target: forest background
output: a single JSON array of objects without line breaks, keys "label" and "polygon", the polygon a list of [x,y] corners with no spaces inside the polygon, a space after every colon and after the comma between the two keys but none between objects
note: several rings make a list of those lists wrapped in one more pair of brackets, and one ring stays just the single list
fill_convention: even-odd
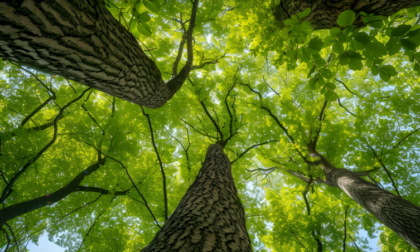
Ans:
[{"label": "forest background", "polygon": [[[366,179],[416,204],[420,203],[419,186],[419,93],[420,54],[417,49],[420,42],[419,7],[401,10],[388,17],[362,13],[344,12],[330,29],[315,29],[307,19],[311,14],[310,8],[291,16],[282,22],[273,17],[273,8],[279,4],[268,1],[203,1],[199,4],[193,34],[193,55],[192,70],[178,92],[161,108],[151,109],[123,100],[56,75],[50,75],[6,61],[1,61],[0,128],[0,165],[3,208],[40,198],[33,210],[10,220],[3,226],[0,248],[7,251],[25,251],[28,242],[36,242],[44,232],[59,245],[71,251],[132,251],[146,246],[175,208],[198,173],[208,146],[221,138],[230,138],[225,150],[232,164],[233,175],[246,215],[246,222],[254,251],[315,251],[321,247],[327,251],[370,251],[367,237],[379,236],[378,245],[381,251],[414,251],[412,247],[337,188],[324,184],[325,176],[316,162],[315,150],[336,166],[359,172]],[[114,17],[136,37],[147,54],[154,60],[165,80],[171,79],[188,60],[188,32],[192,3],[187,1],[167,1],[138,0],[126,2],[106,1],[107,7]],[[47,200],[54,192],[64,191],[71,182],[76,183],[66,198]]]}]

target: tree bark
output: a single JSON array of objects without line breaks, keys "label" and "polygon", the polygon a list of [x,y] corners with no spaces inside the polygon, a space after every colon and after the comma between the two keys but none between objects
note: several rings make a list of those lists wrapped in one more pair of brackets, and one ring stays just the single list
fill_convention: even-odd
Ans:
[{"label": "tree bark", "polygon": [[94,0],[47,0],[43,1],[29,0],[17,0],[13,1],[0,1],[0,57],[52,74],[59,75],[100,90],[117,97],[152,108],[160,107],[171,98],[176,90],[171,91],[162,79],[160,71],[152,60],[147,57],[140,47],[137,40],[114,18],[100,1]]},{"label": "tree bark", "polygon": [[143,252],[156,251],[239,251],[243,252],[251,251],[251,247],[245,223],[244,211],[237,194],[236,188],[232,177],[230,161],[223,152],[223,147],[219,144],[214,144],[209,147],[207,151],[206,157],[199,174],[194,182],[187,191],[183,198],[174,212],[162,228],[156,235],[149,245],[142,250]]},{"label": "tree bark", "polygon": [[[298,13],[303,11],[307,8],[311,8],[312,11],[310,15],[304,19],[310,21],[315,29],[327,29],[337,27],[337,21],[339,14],[345,10],[352,10],[357,13],[361,12],[369,13],[373,13],[376,15],[389,16],[404,8],[414,7],[420,5],[420,0],[281,0],[279,5],[274,10],[274,15],[278,21],[283,21]],[[364,25],[361,16],[357,14],[357,18],[354,24],[359,27]]]},{"label": "tree bark", "polygon": [[346,169],[335,167],[331,164],[323,157],[317,153],[312,154],[321,158],[321,164],[327,179],[327,184],[338,187],[360,205],[374,215],[377,219],[395,232],[403,238],[416,249],[420,249],[420,208],[412,203],[377,186],[363,179],[355,173]]}]

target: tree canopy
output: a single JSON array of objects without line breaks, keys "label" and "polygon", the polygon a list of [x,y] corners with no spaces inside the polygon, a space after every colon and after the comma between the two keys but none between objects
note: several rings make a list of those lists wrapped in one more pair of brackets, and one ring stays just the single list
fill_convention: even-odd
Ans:
[{"label": "tree canopy", "polygon": [[[268,1],[200,1],[194,10],[192,2],[147,0],[113,1],[92,1],[104,5],[118,22],[129,31],[159,70],[165,84],[177,78],[184,68],[188,70],[182,83],[177,82],[177,93],[159,109],[150,109],[85,86],[59,75],[50,75],[10,61],[2,60],[0,64],[0,181],[2,209],[2,234],[0,249],[7,251],[26,251],[27,242],[36,242],[43,233],[69,251],[134,251],[145,247],[168,219],[197,175],[205,156],[207,147],[221,139],[230,138],[224,149],[231,163],[233,176],[245,212],[246,224],[254,251],[367,251],[371,249],[368,240],[376,237],[380,251],[414,251],[413,247],[391,230],[381,224],[369,213],[339,189],[325,183],[327,179],[314,153],[318,153],[335,166],[356,172],[367,180],[417,205],[420,201],[419,187],[420,89],[420,40],[419,7],[397,10],[384,16],[357,10],[346,10],[337,16],[335,28],[321,29],[310,22],[313,13],[310,7],[291,12],[281,19],[277,14],[280,3]],[[0,25],[0,46],[2,51],[7,52],[3,39],[7,26]],[[6,214],[16,215],[4,221]]]}]

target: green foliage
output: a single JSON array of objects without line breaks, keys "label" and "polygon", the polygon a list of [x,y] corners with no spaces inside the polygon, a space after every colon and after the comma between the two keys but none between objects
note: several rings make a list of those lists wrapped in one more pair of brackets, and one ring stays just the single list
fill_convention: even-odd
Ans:
[{"label": "green foliage", "polygon": [[[81,185],[107,189],[111,194],[77,191],[60,201],[8,221],[14,232],[11,251],[23,250],[25,242],[37,240],[44,231],[58,244],[71,251],[136,251],[148,243],[165,220],[165,206],[162,170],[165,174],[168,214],[173,211],[199,171],[207,147],[219,137],[234,134],[225,149],[231,161],[234,178],[247,215],[247,224],[255,251],[316,251],[316,236],[321,240],[326,251],[341,251],[346,219],[347,251],[370,251],[366,235],[360,231],[365,229],[370,238],[378,236],[382,251],[406,251],[408,247],[398,236],[378,225],[374,218],[339,190],[319,183],[308,184],[288,171],[299,172],[308,178],[325,179],[319,166],[308,166],[303,158],[309,158],[307,145],[317,137],[317,150],[336,166],[358,171],[364,171],[379,167],[371,176],[388,190],[395,192],[391,177],[403,197],[415,203],[420,201],[418,190],[419,131],[420,95],[420,53],[416,51],[419,44],[420,28],[411,9],[387,18],[364,14],[363,19],[367,27],[353,28],[354,13],[344,11],[337,22],[341,27],[315,32],[309,22],[304,20],[312,11],[307,9],[285,21],[285,27],[281,29],[270,18],[271,5],[267,2],[232,1],[202,1],[194,34],[194,67],[217,60],[193,71],[180,91],[162,108],[155,110],[142,109],[138,106],[93,90],[68,107],[57,121],[57,139],[18,179],[13,191],[4,203],[5,207],[48,194],[61,188],[98,159],[98,149],[106,161],[102,167],[84,179]],[[31,70],[32,74],[10,63],[0,61],[0,141],[0,168],[3,178],[1,188],[54,137],[54,121],[63,107],[82,93],[85,87],[56,76],[50,76]],[[171,79],[173,63],[178,55],[178,47],[185,31],[180,23],[188,24],[191,5],[189,1],[135,1],[108,1],[108,6],[113,15],[138,38],[161,70],[164,79]],[[50,97],[49,102],[22,125],[23,120]],[[219,133],[203,108],[203,104],[221,129]],[[303,197],[305,190],[311,214]],[[6,240],[1,238],[0,247],[4,248]],[[185,48],[180,65],[185,61]],[[116,194],[128,190],[126,196]]]}]

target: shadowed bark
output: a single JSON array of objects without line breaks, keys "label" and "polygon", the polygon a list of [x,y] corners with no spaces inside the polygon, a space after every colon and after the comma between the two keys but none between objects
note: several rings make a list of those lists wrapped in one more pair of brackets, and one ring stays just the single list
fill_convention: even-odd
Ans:
[{"label": "shadowed bark", "polygon": [[0,1],[0,57],[27,66],[52,74],[56,74],[100,90],[117,97],[142,105],[153,108],[159,107],[166,103],[182,85],[191,69],[192,63],[192,35],[198,3],[197,0],[193,3],[193,10],[187,36],[190,40],[188,50],[190,54],[186,64],[179,74],[166,83],[162,79],[160,71],[155,64],[141,49],[137,40],[114,18],[100,1],[94,0],[47,0],[43,1],[27,0],[14,1]]},{"label": "shadowed bark", "polygon": [[[336,22],[340,13],[346,10],[352,10],[357,13],[362,12],[362,11],[369,14],[373,13],[376,15],[389,16],[404,8],[414,7],[420,5],[420,0],[281,0],[280,4],[274,9],[274,14],[277,20],[283,21],[298,13],[303,11],[307,8],[312,8],[312,13],[304,19],[310,21],[315,29],[327,29],[338,26]],[[358,15],[356,21],[353,23],[357,26],[363,26],[363,22],[360,15]]]},{"label": "shadowed bark", "polygon": [[232,176],[230,162],[226,155],[223,152],[223,147],[219,144],[214,144],[209,147],[207,151],[206,157],[199,174],[194,182],[190,187],[174,212],[162,228],[147,247],[142,250],[143,252],[156,251],[239,251],[243,252],[251,251],[251,247],[245,224],[244,211],[237,195],[237,191]]},{"label": "shadowed bark", "polygon": [[420,249],[420,208],[412,203],[379,187],[376,185],[366,181],[354,172],[344,169],[335,167],[319,154],[315,152],[311,152],[312,155],[320,158],[321,166],[323,169],[327,179],[326,183],[330,185],[338,187],[360,205],[374,215],[380,221],[399,235],[415,248]]}]

